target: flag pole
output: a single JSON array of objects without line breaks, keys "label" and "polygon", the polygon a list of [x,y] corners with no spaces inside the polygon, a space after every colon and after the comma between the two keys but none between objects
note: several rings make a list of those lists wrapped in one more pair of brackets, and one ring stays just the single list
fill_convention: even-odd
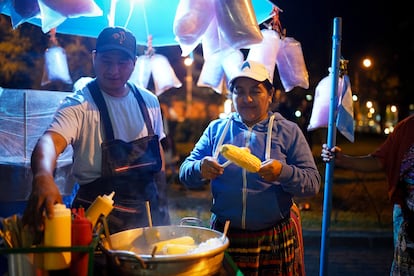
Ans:
[{"label": "flag pole", "polygon": [[[328,125],[327,146],[330,148],[334,147],[336,143],[336,126],[335,124],[336,120],[337,98],[339,71],[339,63],[341,50],[340,46],[342,26],[342,21],[340,17],[335,17],[333,23],[332,50],[332,59],[331,63],[332,77],[329,114]],[[328,255],[327,253],[329,245],[331,208],[332,202],[332,183],[334,167],[334,160],[332,160],[326,164],[324,194],[323,210],[322,225],[321,240],[320,261],[320,276],[327,275],[327,267]]]}]

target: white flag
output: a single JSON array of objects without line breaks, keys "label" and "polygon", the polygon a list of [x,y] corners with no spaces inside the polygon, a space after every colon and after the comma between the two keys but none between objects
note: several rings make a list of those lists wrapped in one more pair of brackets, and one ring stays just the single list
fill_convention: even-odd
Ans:
[{"label": "white flag", "polygon": [[[339,78],[338,83],[337,100],[334,104],[336,108],[336,125],[341,134],[349,140],[349,141],[354,142],[354,124],[352,92],[349,77],[345,75]],[[321,80],[318,84],[315,91],[315,95],[311,117],[307,130],[310,131],[314,130],[318,128],[328,127],[330,101],[332,74],[330,74]]]},{"label": "white flag", "polygon": [[339,78],[338,87],[339,98],[338,103],[339,101],[337,112],[337,117],[336,122],[337,128],[341,133],[345,137],[351,142],[354,142],[354,115],[352,93],[350,81],[348,76],[346,74],[341,78]]}]

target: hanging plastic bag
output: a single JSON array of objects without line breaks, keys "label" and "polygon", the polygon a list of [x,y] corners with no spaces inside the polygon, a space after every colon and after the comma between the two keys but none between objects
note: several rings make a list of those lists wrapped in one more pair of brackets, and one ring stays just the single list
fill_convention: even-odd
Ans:
[{"label": "hanging plastic bag", "polygon": [[11,0],[14,10],[24,19],[29,19],[38,15],[40,11],[39,6],[37,1],[29,0],[13,0],[12,2]]},{"label": "hanging plastic bag", "polygon": [[9,5],[9,1],[7,0],[0,0],[0,13],[1,13],[5,10],[4,8]]},{"label": "hanging plastic bag", "polygon": [[243,53],[239,50],[231,49],[233,50],[223,52],[222,55],[223,58],[221,63],[223,67],[226,76],[228,81],[234,77],[234,76],[240,72],[240,68],[244,60],[244,58]]},{"label": "hanging plastic bag", "polygon": [[263,38],[261,33],[251,1],[252,0],[228,0],[224,1],[215,1],[216,16],[221,35],[226,41],[230,45],[235,49],[248,48],[252,45],[261,42]]},{"label": "hanging plastic bag", "polygon": [[190,0],[180,0],[176,12],[173,25],[173,30],[176,37],[176,41],[178,41],[181,47],[184,56],[186,56],[194,50],[197,45],[201,42],[202,37],[214,16],[214,6],[212,0],[200,0],[196,1]]},{"label": "hanging plastic bag", "polygon": [[73,18],[83,16],[91,17],[96,16],[101,16],[103,13],[100,7],[92,0],[39,0],[39,3],[42,2],[51,9],[57,12],[66,17]]},{"label": "hanging plastic bag", "polygon": [[205,57],[203,66],[197,82],[197,86],[202,87],[209,87],[219,93],[222,93],[222,81],[224,77],[224,70],[221,64],[222,57],[221,52],[217,52],[213,54],[208,56],[207,58]]},{"label": "hanging plastic bag", "polygon": [[307,130],[312,131],[318,128],[324,127],[328,127],[329,110],[330,102],[330,90],[332,79],[331,75],[330,75],[323,78],[318,84],[315,89],[314,101],[311,115],[309,123]]},{"label": "hanging plastic bag", "polygon": [[309,89],[309,76],[306,67],[302,50],[300,42],[291,37],[285,37],[281,42],[277,57],[276,62],[278,68],[280,79],[286,92],[291,91],[295,87],[301,87],[305,89]]},{"label": "hanging plastic bag", "polygon": [[62,47],[58,46],[53,46],[45,50],[45,57],[44,70],[42,79],[41,84],[43,86],[53,81],[61,81],[68,84],[72,84],[72,80],[70,76],[68,67],[67,58],[65,51]]},{"label": "hanging plastic bag", "polygon": [[233,49],[225,40],[220,33],[217,23],[217,19],[213,18],[211,22],[202,39],[202,41],[203,57],[206,59],[218,52],[222,52],[228,50]]},{"label": "hanging plastic bag", "polygon": [[87,16],[91,17],[98,16],[102,16],[103,12],[96,3],[92,0],[39,0],[38,3],[39,3],[40,13],[42,20],[42,31],[45,33],[49,32],[51,29],[55,28],[65,21],[68,18],[74,18],[82,16]]},{"label": "hanging plastic bag", "polygon": [[37,1],[27,0],[13,0],[15,1],[10,1],[10,5],[9,7],[12,26],[14,29],[16,28],[21,24],[34,17],[36,17],[40,15],[40,9]]},{"label": "hanging plastic bag", "polygon": [[177,77],[167,58],[164,55],[154,54],[151,58],[150,63],[151,61],[151,70],[154,83],[155,90],[155,94],[158,96],[167,90],[174,87],[178,88],[182,86],[182,84]]},{"label": "hanging plastic bag", "polygon": [[274,72],[276,65],[276,61],[278,52],[280,47],[281,41],[279,33],[271,29],[263,29],[262,31],[263,39],[261,43],[257,44],[251,46],[246,60],[251,60],[259,62],[264,64],[269,73],[272,83],[273,81]]},{"label": "hanging plastic bag", "polygon": [[151,67],[150,56],[148,55],[140,55],[142,56],[138,56],[135,65],[134,69],[131,75],[129,80],[133,82],[136,86],[147,88],[148,86],[151,75]]}]

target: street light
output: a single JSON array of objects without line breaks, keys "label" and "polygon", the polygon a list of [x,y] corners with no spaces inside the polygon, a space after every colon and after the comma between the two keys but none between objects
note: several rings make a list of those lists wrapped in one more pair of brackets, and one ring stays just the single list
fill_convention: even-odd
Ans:
[{"label": "street light", "polygon": [[192,67],[194,60],[192,52],[191,54],[184,59],[184,64],[186,67],[186,75],[185,79],[186,83],[186,118],[189,118],[191,114],[192,98],[192,84],[193,80],[192,71]]},{"label": "street light", "polygon": [[364,58],[362,62],[363,67],[367,69],[371,67],[372,65],[372,60],[369,58]]}]

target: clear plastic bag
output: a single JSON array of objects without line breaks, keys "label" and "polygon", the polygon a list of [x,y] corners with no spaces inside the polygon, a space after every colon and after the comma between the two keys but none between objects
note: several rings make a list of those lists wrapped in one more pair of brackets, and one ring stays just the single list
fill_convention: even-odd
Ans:
[{"label": "clear plastic bag", "polygon": [[214,6],[212,0],[200,0],[196,1],[192,0],[180,0],[176,12],[173,25],[173,30],[177,40],[181,47],[184,56],[186,56],[195,49],[196,46],[200,43],[203,36],[214,16]]},{"label": "clear plastic bag", "polygon": [[264,64],[269,73],[272,83],[273,79],[274,72],[276,65],[276,61],[281,42],[279,33],[274,30],[270,29],[263,29],[262,31],[263,39],[261,43],[251,46],[246,60],[251,60],[259,62]]},{"label": "clear plastic bag", "polygon": [[42,31],[45,33],[49,32],[51,29],[55,28],[65,21],[68,18],[73,18],[83,16],[101,16],[103,12],[97,4],[92,0],[38,0],[42,22]]},{"label": "clear plastic bag", "polygon": [[14,29],[18,27],[21,24],[34,17],[36,17],[40,15],[40,9],[37,1],[25,0],[15,0],[8,3],[6,2],[4,5],[4,9],[9,8],[10,12],[11,22]]},{"label": "clear plastic bag", "polygon": [[202,68],[199,78],[197,82],[197,86],[204,87],[209,87],[219,93],[222,93],[222,85],[224,77],[224,70],[221,64],[222,57],[221,52],[216,52],[205,59]]},{"label": "clear plastic bag", "polygon": [[228,0],[224,1],[215,1],[216,17],[220,31],[223,37],[229,45],[236,49],[247,48],[254,44],[261,42],[263,38],[261,33],[251,1],[247,0]]},{"label": "clear plastic bag", "polygon": [[42,79],[41,84],[43,86],[48,84],[53,81],[57,81],[59,80],[63,82],[68,84],[72,84],[72,80],[70,76],[68,67],[67,58],[65,51],[62,47],[58,46],[53,46],[45,50],[45,57],[44,70]]},{"label": "clear plastic bag", "polygon": [[182,84],[176,75],[168,60],[164,55],[155,54],[150,58],[152,75],[154,83],[155,89],[155,94],[158,96],[167,90],[174,87],[178,88],[182,86]]},{"label": "clear plastic bag", "polygon": [[309,75],[306,66],[300,42],[295,39],[291,37],[285,37],[281,42],[276,61],[277,66],[279,73],[280,79],[286,92],[291,91],[295,87],[301,87],[305,89],[309,89]]},{"label": "clear plastic bag", "polygon": [[139,57],[138,55],[135,65],[135,67],[131,75],[129,80],[133,82],[136,86],[147,88],[148,86],[151,75],[151,69],[150,56],[146,55],[140,55]]}]

